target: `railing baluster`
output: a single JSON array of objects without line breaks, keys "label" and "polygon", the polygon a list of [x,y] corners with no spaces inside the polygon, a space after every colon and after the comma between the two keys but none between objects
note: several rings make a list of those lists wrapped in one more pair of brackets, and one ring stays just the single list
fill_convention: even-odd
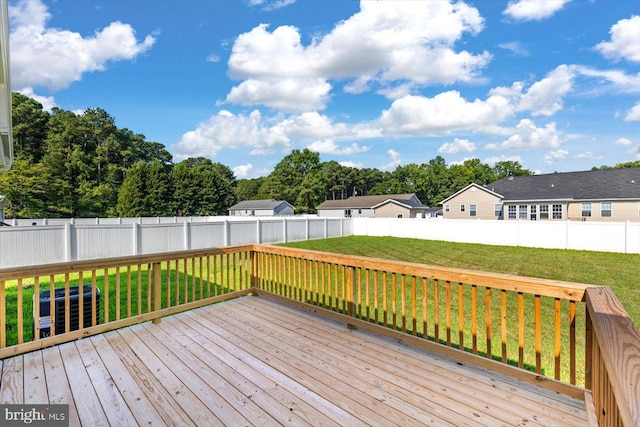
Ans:
[{"label": "railing baluster", "polygon": [[555,328],[554,357],[554,366],[555,364],[554,375],[555,379],[560,379],[561,347],[561,304],[559,298],[555,298],[554,305],[554,312],[555,314],[554,319]]},{"label": "railing baluster", "polygon": [[121,314],[121,286],[120,267],[116,267],[115,272],[116,276],[115,289],[115,295],[116,300],[115,303],[116,307],[115,309],[116,313],[115,320],[120,320]]},{"label": "railing baluster", "polygon": [[448,346],[451,346],[451,286],[450,281],[445,281],[446,304],[446,341]]},{"label": "railing baluster", "polygon": [[520,368],[524,368],[524,297],[522,292],[518,292],[518,346],[519,350],[518,359],[518,365]]},{"label": "railing baluster", "polygon": [[[382,313],[383,323],[385,326],[388,325],[388,296],[387,298],[388,292],[387,286],[388,280],[387,272],[383,270],[382,277]],[[375,300],[377,305],[378,296],[378,292],[377,287],[374,291]],[[377,311],[375,315],[376,319],[375,319],[378,324],[378,316]],[[376,283],[377,285],[377,278]]]},{"label": "railing baluster", "polygon": [[440,321],[439,316],[439,282],[437,278],[434,281],[434,341],[439,344],[439,325]]},{"label": "railing baluster", "polygon": [[0,348],[5,348],[7,345],[7,328],[6,305],[6,298],[5,281],[0,279]]},{"label": "railing baluster", "polygon": [[539,295],[534,295],[534,318],[535,340],[535,347],[536,369],[536,373],[541,373],[542,334],[541,315],[541,301]]},{"label": "railing baluster", "polygon": [[570,310],[569,314],[570,332],[570,383],[576,385],[576,304],[574,301],[570,301]]},{"label": "railing baluster", "polygon": [[[24,342],[24,337],[23,324],[24,320],[23,307],[23,280],[18,278],[17,285],[17,313],[18,343],[20,344]],[[4,281],[1,286],[4,288]],[[1,330],[6,331],[6,327]],[[4,295],[2,298],[4,299]],[[2,327],[1,323],[0,327]],[[3,318],[4,321],[4,315]]]},{"label": "railing baluster", "polygon": [[397,306],[396,308],[397,300],[396,277],[396,273],[391,273],[391,292],[392,298],[391,296],[392,316],[392,328],[397,330]]},{"label": "railing baluster", "polygon": [[486,327],[486,354],[487,358],[492,359],[492,315],[491,298],[492,290],[488,286],[485,290],[485,299],[486,321],[485,319]]},{"label": "railing baluster", "polygon": [[472,326],[471,330],[472,338],[472,350],[473,354],[477,354],[478,350],[477,345],[477,287],[474,283],[471,288],[471,309],[472,313],[471,316]]},{"label": "railing baluster", "polygon": [[464,303],[463,284],[458,282],[458,318],[459,340],[459,349],[464,351]]},{"label": "railing baluster", "polygon": [[[81,331],[84,327],[84,292],[83,273],[81,270],[78,274],[78,326]],[[66,307],[70,308],[70,300],[68,295],[66,302]]]},{"label": "railing baluster", "polygon": [[428,287],[428,283],[427,279],[423,277],[422,280],[422,310],[423,316],[422,320],[423,326],[423,338],[428,340],[428,324],[427,307],[428,293],[427,291]]},{"label": "railing baluster", "polygon": [[[109,315],[110,308],[109,299],[109,275],[108,270],[106,267],[103,271],[103,283],[104,293],[103,291],[104,297],[103,296],[104,305],[103,309],[104,311],[104,323],[109,323],[110,320]],[[53,310],[50,312],[53,313]]]},{"label": "railing baluster", "polygon": [[49,277],[50,298],[49,302],[50,324],[50,336],[55,336],[56,332],[56,325],[55,304],[55,277],[52,273]]},{"label": "railing baluster", "polygon": [[505,290],[501,290],[501,336],[502,358],[502,363],[507,363],[507,301],[507,294]]}]

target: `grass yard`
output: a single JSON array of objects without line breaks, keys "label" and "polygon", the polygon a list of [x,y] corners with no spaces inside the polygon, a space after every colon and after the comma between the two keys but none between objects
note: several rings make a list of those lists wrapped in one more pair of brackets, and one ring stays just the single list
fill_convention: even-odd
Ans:
[{"label": "grass yard", "polygon": [[640,329],[640,255],[585,251],[545,249],[468,244],[387,237],[353,236],[349,237],[307,241],[286,244],[285,246],[346,254],[397,260],[424,264],[510,274],[573,282],[607,286],[612,289],[636,325]]}]

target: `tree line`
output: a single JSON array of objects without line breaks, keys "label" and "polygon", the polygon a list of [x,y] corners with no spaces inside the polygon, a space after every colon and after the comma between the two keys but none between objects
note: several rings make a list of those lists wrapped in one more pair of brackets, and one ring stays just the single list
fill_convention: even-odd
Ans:
[{"label": "tree line", "polygon": [[[262,199],[285,200],[293,205],[298,213],[314,213],[316,206],[326,200],[344,199],[354,195],[369,195],[399,193],[415,193],[425,205],[434,206],[447,197],[471,183],[486,184],[507,176],[530,175],[531,171],[523,168],[518,162],[502,161],[490,166],[477,159],[449,165],[440,156],[420,164],[414,163],[397,167],[393,172],[369,168],[355,168],[344,166],[335,161],[321,162],[319,153],[306,149],[294,150],[280,161],[268,176],[251,179],[236,179],[230,167],[204,158],[191,158],[175,163],[163,144],[146,140],[144,135],[116,126],[114,118],[101,108],[86,109],[81,115],[54,107],[49,113],[35,99],[13,92],[12,109],[15,160],[11,170],[0,174],[0,194],[5,196],[5,217],[27,218],[204,215],[226,215],[229,207],[241,200]],[[617,166],[640,166],[640,161]]]}]

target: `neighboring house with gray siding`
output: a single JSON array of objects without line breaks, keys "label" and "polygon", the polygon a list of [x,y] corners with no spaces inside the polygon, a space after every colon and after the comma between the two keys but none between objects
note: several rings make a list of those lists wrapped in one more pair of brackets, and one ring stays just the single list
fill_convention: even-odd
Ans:
[{"label": "neighboring house with gray siding", "polygon": [[294,207],[286,201],[279,201],[271,199],[269,200],[253,200],[243,201],[234,205],[229,208],[229,216],[290,216],[294,215]]},{"label": "neighboring house with gray siding", "polygon": [[329,200],[324,202],[316,207],[318,216],[323,217],[368,217],[421,218],[425,218],[425,212],[430,208],[422,203],[415,194],[392,194],[388,195],[358,196],[352,196],[343,200]]},{"label": "neighboring house with gray siding", "polygon": [[559,173],[527,176],[507,177],[484,186],[471,184],[441,202],[444,218],[455,219],[552,220],[605,221],[640,221],[640,168],[622,168],[617,169]]}]

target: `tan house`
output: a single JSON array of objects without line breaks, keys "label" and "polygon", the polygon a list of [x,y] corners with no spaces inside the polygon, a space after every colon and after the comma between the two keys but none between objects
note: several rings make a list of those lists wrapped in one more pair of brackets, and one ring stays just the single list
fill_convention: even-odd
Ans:
[{"label": "tan house", "polygon": [[554,220],[640,221],[640,168],[615,169],[561,173],[527,176],[507,177],[484,186],[471,184],[441,202],[444,218],[456,219]]},{"label": "tan house", "polygon": [[329,200],[324,202],[316,207],[318,216],[323,217],[382,217],[405,218],[424,218],[429,206],[423,205],[416,195],[412,194],[399,194],[364,196],[352,196],[343,200]]}]

